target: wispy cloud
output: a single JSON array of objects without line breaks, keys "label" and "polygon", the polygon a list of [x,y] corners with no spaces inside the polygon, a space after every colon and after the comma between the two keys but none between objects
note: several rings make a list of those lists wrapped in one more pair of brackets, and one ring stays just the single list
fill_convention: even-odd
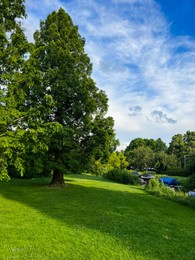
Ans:
[{"label": "wispy cloud", "polygon": [[143,109],[139,106],[131,106],[133,107],[129,107],[129,116],[136,116],[141,114],[142,110]]},{"label": "wispy cloud", "polygon": [[123,146],[127,142],[136,137],[156,138],[160,137],[168,143],[173,135],[179,133],[183,133],[194,127],[195,123],[194,113],[195,107],[195,40],[187,36],[173,37],[170,32],[170,25],[166,20],[158,4],[153,0],[108,0],[103,2],[94,0],[54,1],[47,1],[27,0],[27,9],[29,17],[26,24],[29,37],[33,27],[37,27],[39,19],[44,19],[48,13],[62,6],[69,12],[75,24],[79,25],[79,30],[81,34],[86,40],[86,51],[90,57],[93,64],[93,75],[98,87],[105,90],[109,98],[109,114],[113,116],[115,120],[115,126],[117,134]]},{"label": "wispy cloud", "polygon": [[155,120],[155,122],[160,123],[164,123],[173,124],[177,123],[177,121],[171,118],[167,117],[168,116],[161,111],[155,110],[151,112],[151,118]]}]

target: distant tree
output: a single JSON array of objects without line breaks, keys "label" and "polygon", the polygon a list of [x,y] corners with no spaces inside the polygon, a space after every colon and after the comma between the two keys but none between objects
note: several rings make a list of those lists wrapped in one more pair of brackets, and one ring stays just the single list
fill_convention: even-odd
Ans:
[{"label": "distant tree", "polygon": [[139,147],[142,146],[146,146],[145,140],[142,138],[135,138],[135,140],[134,138],[126,148],[125,150],[125,154],[128,154],[128,152],[134,150],[134,149]]},{"label": "distant tree", "polygon": [[162,138],[158,138],[155,142],[155,144],[154,151],[157,152],[163,152],[167,151],[167,147],[166,143],[165,143],[160,139]]},{"label": "distant tree", "polygon": [[184,134],[183,138],[184,142],[187,147],[187,151],[185,155],[184,156],[184,165],[188,170],[190,174],[195,173],[195,131],[189,131],[189,130]]},{"label": "distant tree", "polygon": [[[143,168],[142,158],[140,158],[140,160],[134,157],[138,155],[137,154],[141,153],[141,151],[148,156],[145,157],[150,158],[154,158],[154,154],[158,152],[162,152],[167,150],[167,146],[166,145],[160,138],[156,140],[152,139],[147,139],[137,138],[133,140],[132,140],[128,146],[126,148],[124,152],[125,156],[126,156],[128,161],[131,166],[137,167],[139,168],[138,164],[140,164],[140,168]],[[150,162],[144,163],[152,167],[153,163],[153,159],[150,160]],[[152,154],[152,156],[151,156],[148,154]]]},{"label": "distant tree", "polygon": [[128,153],[128,151],[131,151],[141,146],[149,147],[154,151],[165,151],[167,148],[166,144],[161,140],[161,138],[156,139],[158,140],[150,139],[137,138],[133,139],[127,147],[126,146],[125,153]]},{"label": "distant tree", "polygon": [[136,148],[131,152],[130,163],[131,165],[137,169],[142,170],[149,168],[154,166],[154,153],[150,147],[141,146],[137,148]]},{"label": "distant tree", "polygon": [[185,156],[188,152],[188,147],[184,141],[183,136],[182,134],[178,134],[173,136],[171,141],[169,145],[168,152],[169,154],[173,154],[178,158],[180,162],[180,166],[183,167],[184,167],[184,160]]},{"label": "distant tree", "polygon": [[163,151],[159,151],[161,152],[156,152],[155,155],[155,162],[154,166],[157,172],[160,173],[172,168],[177,168],[178,166],[178,161],[177,157],[173,154],[170,154],[170,155]]},{"label": "distant tree", "polygon": [[195,131],[190,131],[188,130],[183,136],[183,140],[186,145],[189,149],[190,150],[195,150]]},{"label": "distant tree", "polygon": [[24,110],[31,111],[26,122],[27,127],[36,131],[44,129],[48,135],[43,135],[44,141],[48,148],[44,155],[43,168],[52,173],[52,179],[51,184],[56,185],[64,183],[63,174],[69,172],[80,172],[87,169],[91,163],[100,158],[107,157],[115,150],[117,142],[113,128],[114,122],[111,117],[106,117],[108,106],[108,99],[104,92],[98,89],[90,76],[92,71],[92,65],[89,58],[85,53],[84,48],[85,41],[78,32],[77,26],[74,26],[70,17],[61,7],[58,12],[54,12],[48,16],[45,21],[41,21],[39,30],[34,33],[35,44],[27,63],[25,73],[27,76],[26,87],[26,99],[24,103]]},{"label": "distant tree", "polygon": [[136,138],[134,139],[133,139],[125,149],[124,152],[125,157],[126,155],[127,161],[128,161],[130,166],[133,166],[133,161],[135,160],[131,157],[133,157],[133,151],[138,148],[143,146],[144,148],[146,144],[144,139],[142,138]]},{"label": "distant tree", "polygon": [[149,147],[154,151],[156,147],[156,141],[153,139],[144,139],[145,145],[147,147]]}]

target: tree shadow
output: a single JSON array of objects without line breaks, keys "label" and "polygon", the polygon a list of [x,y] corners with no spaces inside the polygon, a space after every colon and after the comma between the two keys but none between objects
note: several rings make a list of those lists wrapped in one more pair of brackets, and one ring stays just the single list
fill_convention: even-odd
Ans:
[{"label": "tree shadow", "polygon": [[[172,250],[177,250],[179,258],[183,252],[187,252],[189,248],[183,248],[181,253],[178,247],[178,240],[171,240],[161,239],[167,229],[170,229],[170,233],[176,237],[180,237],[180,239],[190,240],[194,239],[195,243],[195,237],[190,236],[188,232],[184,232],[188,224],[186,223],[191,221],[191,229],[195,228],[195,223],[192,223],[192,217],[194,212],[173,202],[168,201],[139,192],[136,193],[136,187],[133,193],[123,191],[109,190],[105,188],[89,187],[81,186],[66,178],[67,188],[58,188],[52,189],[47,186],[48,179],[35,179],[33,180],[19,180],[8,183],[0,184],[0,194],[9,200],[13,200],[29,206],[52,218],[56,219],[70,226],[75,228],[79,226],[94,230],[100,231],[119,240],[123,241],[124,245],[136,252],[141,252],[147,258],[152,256],[156,257],[160,254],[159,241],[167,250],[164,251],[165,254],[163,259],[168,259]],[[173,223],[175,224],[175,231],[171,231]],[[172,207],[172,212],[167,212],[168,207]],[[183,222],[183,216],[184,212],[186,213],[185,222]],[[178,209],[180,206],[180,212]]]}]

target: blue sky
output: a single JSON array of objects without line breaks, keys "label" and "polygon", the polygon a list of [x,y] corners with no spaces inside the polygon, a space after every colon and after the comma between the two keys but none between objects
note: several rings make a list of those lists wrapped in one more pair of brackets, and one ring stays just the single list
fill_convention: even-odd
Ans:
[{"label": "blue sky", "polygon": [[32,40],[32,34],[39,26],[40,19],[45,19],[49,13],[62,7],[70,14],[75,25],[79,25],[79,32],[86,40],[85,49],[93,64],[93,72],[92,76],[99,88],[105,90],[109,100],[109,114],[114,118],[116,135],[121,144],[119,149],[124,149],[130,141],[138,137],[155,139],[160,138],[169,145],[172,136],[179,133],[183,134],[188,130],[195,131],[195,11],[195,0],[91,0],[26,0],[26,5],[28,17],[24,24],[28,38]]}]

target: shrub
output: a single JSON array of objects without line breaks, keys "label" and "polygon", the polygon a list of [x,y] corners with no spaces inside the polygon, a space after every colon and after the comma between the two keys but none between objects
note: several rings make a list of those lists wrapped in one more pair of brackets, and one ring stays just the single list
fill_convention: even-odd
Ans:
[{"label": "shrub", "polygon": [[159,195],[170,198],[178,197],[182,196],[180,197],[187,196],[181,191],[176,191],[172,188],[168,186],[161,182],[161,184],[158,179],[152,179],[146,184],[145,189],[148,191],[156,194]]},{"label": "shrub", "polygon": [[195,190],[195,173],[191,175],[186,182],[185,181],[184,188],[188,191],[192,190],[190,191]]},{"label": "shrub", "polygon": [[136,176],[129,171],[127,170],[122,170],[115,168],[111,170],[109,170],[105,175],[104,173],[104,177],[113,181],[120,183],[127,184],[136,185],[140,184],[140,180],[138,176]]},{"label": "shrub", "polygon": [[151,192],[156,191],[160,190],[159,189],[160,184],[158,180],[156,179],[150,179],[150,181],[146,184],[145,188],[146,190]]},{"label": "shrub", "polygon": [[[190,197],[185,193],[182,191],[176,191],[168,186],[164,185],[164,183],[158,183],[160,182],[156,179],[151,179],[146,185],[145,187],[146,191],[158,196],[162,196],[166,198],[170,199],[179,203],[190,207],[195,208],[195,199]],[[193,178],[190,178],[190,182],[189,183],[194,186],[190,186],[193,187],[195,187],[195,175],[194,173],[191,177],[193,176]]]},{"label": "shrub", "polygon": [[191,158],[187,164],[186,168],[190,174],[191,174],[195,173],[195,159],[193,158]]},{"label": "shrub", "polygon": [[190,175],[188,174],[190,174],[188,170],[184,168],[171,168],[169,169],[164,172],[166,175],[173,176],[183,176],[185,177]]}]

